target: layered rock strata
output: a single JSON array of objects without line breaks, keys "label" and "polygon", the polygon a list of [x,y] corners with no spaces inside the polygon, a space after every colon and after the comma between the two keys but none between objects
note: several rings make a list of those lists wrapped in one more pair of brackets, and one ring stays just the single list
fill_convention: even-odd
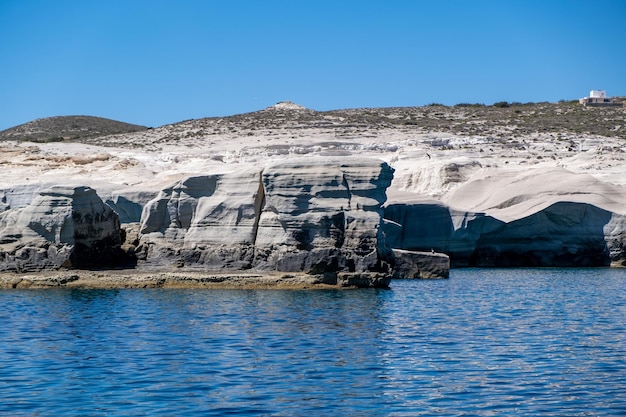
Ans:
[{"label": "layered rock strata", "polygon": [[230,173],[188,177],[163,190],[144,207],[140,225],[141,245],[138,249],[138,258],[148,266],[170,265],[187,266],[203,266],[216,269],[251,269],[254,259],[254,249],[263,195],[259,170],[254,169]]},{"label": "layered rock strata", "polygon": [[25,207],[6,210],[0,214],[0,270],[24,271],[57,268],[62,266],[82,268],[99,267],[112,267],[132,261],[120,249],[122,238],[118,215],[99,198],[95,190],[88,187],[70,187],[56,186],[40,193]]},{"label": "layered rock strata", "polygon": [[140,230],[142,244],[138,252],[141,260],[147,265],[160,265],[199,266],[218,269],[225,268],[288,271],[302,271],[310,274],[329,275],[327,280],[337,282],[336,272],[359,273],[388,271],[388,250],[382,234],[382,205],[386,198],[385,192],[393,177],[393,169],[382,161],[366,159],[352,159],[347,162],[332,159],[327,161],[315,160],[297,160],[270,165],[262,170],[251,170],[186,178],[165,189],[144,208]]},{"label": "layered rock strata", "polygon": [[441,253],[412,251],[397,249],[393,249],[394,261],[394,278],[404,278],[411,279],[416,278],[425,279],[448,278],[450,267],[450,259],[448,255]]},{"label": "layered rock strata", "polygon": [[368,271],[385,271],[384,263],[386,248],[381,228],[382,216],[382,205],[386,199],[386,190],[393,178],[393,169],[385,163],[377,160],[359,159],[345,161],[331,160],[313,163],[296,161],[274,164],[264,170],[262,176],[264,199],[255,245],[257,249],[255,265],[262,268],[271,268],[274,264],[278,270],[302,270],[313,273],[322,273],[332,271],[361,272]]},{"label": "layered rock strata", "polygon": [[[304,158],[266,164],[264,168],[249,167],[230,172],[190,176],[176,182],[158,192],[134,189],[105,190],[106,205],[92,188],[71,186],[42,189],[42,185],[4,190],[0,198],[0,270],[24,271],[66,267],[87,268],[132,265],[134,255],[143,269],[173,266],[226,271],[253,269],[260,271],[304,272],[316,276],[316,282],[338,285],[379,285],[387,277],[445,277],[449,266],[624,266],[626,217],[623,212],[624,188],[606,185],[593,177],[555,169],[527,174],[491,176],[488,171],[458,187],[443,200],[423,199],[416,193],[393,190],[387,195],[393,176],[393,168],[380,160],[360,158]],[[451,208],[452,202],[467,210]],[[125,230],[131,236],[123,243]]]},{"label": "layered rock strata", "polygon": [[[509,222],[504,222],[493,217],[474,213],[459,214],[439,204],[430,205],[422,203],[413,205],[391,204],[385,214],[395,220],[386,220],[385,227],[390,245],[397,248],[415,251],[427,251],[432,249],[450,255],[452,267],[476,266],[485,267],[520,267],[533,266],[552,267],[557,266],[568,267],[605,266],[621,264],[625,260],[624,245],[624,217],[585,203],[559,202],[529,216]],[[414,230],[419,230],[419,234],[414,234]]]}]

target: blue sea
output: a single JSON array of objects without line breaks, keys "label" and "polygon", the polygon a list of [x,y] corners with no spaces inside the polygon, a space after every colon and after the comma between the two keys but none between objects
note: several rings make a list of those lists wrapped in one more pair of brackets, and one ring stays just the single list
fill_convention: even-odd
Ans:
[{"label": "blue sea", "polygon": [[626,269],[453,269],[449,280],[392,281],[390,290],[237,290],[169,289],[82,290],[0,290],[0,416],[502,416],[626,416]]}]

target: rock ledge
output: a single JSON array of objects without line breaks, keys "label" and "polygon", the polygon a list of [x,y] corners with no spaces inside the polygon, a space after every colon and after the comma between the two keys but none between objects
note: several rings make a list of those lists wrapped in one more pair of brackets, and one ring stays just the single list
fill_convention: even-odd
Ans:
[{"label": "rock ledge", "polygon": [[196,288],[219,289],[323,289],[376,288],[388,288],[389,278],[384,278],[376,274],[360,274],[356,277],[319,276],[300,273],[243,273],[239,272],[229,273],[216,273],[193,271],[165,271],[141,272],[133,270],[114,270],[100,271],[68,270],[66,271],[49,271],[26,274],[0,273],[0,289],[37,289],[48,288],[93,289],[150,288]]}]

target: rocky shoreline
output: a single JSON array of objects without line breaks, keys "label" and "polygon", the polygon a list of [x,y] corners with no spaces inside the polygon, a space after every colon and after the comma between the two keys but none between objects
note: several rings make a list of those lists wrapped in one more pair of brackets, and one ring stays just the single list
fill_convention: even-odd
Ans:
[{"label": "rocky shoreline", "polygon": [[36,289],[55,288],[78,289],[122,289],[145,288],[195,288],[218,289],[329,289],[378,288],[388,288],[390,278],[379,274],[340,274],[315,276],[310,274],[292,273],[243,273],[239,271],[225,272],[179,271],[161,271],[109,270],[92,271],[82,270],[63,270],[61,271],[45,271],[26,273],[0,273],[0,289]]},{"label": "rocky shoreline", "polygon": [[[148,271],[227,271],[232,276],[242,276],[256,270],[260,275],[303,274],[307,283],[331,276],[331,285],[384,286],[384,278],[446,278],[450,267],[589,267],[626,265],[626,187],[623,142],[624,109],[583,109],[574,103],[551,103],[492,108],[477,106],[371,109],[336,112],[317,112],[291,104],[280,103],[265,110],[226,118],[193,120],[156,128],[98,137],[91,136],[56,142],[35,143],[29,133],[48,129],[52,135],[68,123],[65,119],[48,119],[0,133],[11,140],[0,144],[0,271],[23,274],[34,271],[127,269],[141,276]],[[159,277],[149,285],[161,285]]]}]

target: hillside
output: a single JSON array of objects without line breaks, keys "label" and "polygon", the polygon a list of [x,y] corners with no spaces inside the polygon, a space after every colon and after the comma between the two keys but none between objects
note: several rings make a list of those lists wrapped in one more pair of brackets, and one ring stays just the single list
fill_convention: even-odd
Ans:
[{"label": "hillside", "polygon": [[141,142],[132,141],[133,147],[177,142],[189,138],[206,139],[217,136],[244,137],[263,135],[275,135],[289,130],[297,133],[313,129],[324,131],[338,138],[375,134],[382,130],[421,134],[436,132],[464,136],[489,136],[504,139],[522,138],[532,134],[553,134],[557,139],[564,140],[570,135],[598,135],[606,137],[626,138],[626,107],[598,108],[583,107],[575,101],[563,101],[556,103],[511,103],[503,102],[488,106],[480,104],[458,104],[454,106],[446,106],[435,104],[419,107],[370,108],[315,111],[290,102],[283,102],[259,111],[224,117],[210,117],[180,122],[154,129],[98,117],[86,116],[62,116],[39,119],[0,132],[0,140],[9,140],[39,142],[70,141],[107,146],[121,146],[130,145],[128,133],[147,131]]},{"label": "hillside", "polygon": [[[344,232],[353,224],[366,242],[380,229],[393,249],[451,253],[453,265],[540,265],[581,266],[619,264],[626,259],[626,151],[626,108],[586,108],[574,102],[520,104],[470,105],[316,111],[286,101],[260,111],[226,117],[191,120],[141,131],[103,135],[101,130],[86,128],[71,137],[72,119],[55,118],[45,123],[47,136],[68,138],[61,141],[26,142],[15,140],[0,141],[0,210],[5,226],[6,251],[21,263],[21,240],[36,222],[52,237],[47,219],[29,220],[28,216],[44,215],[57,209],[38,211],[41,204],[56,208],[60,201],[100,199],[117,213],[122,224],[140,223],[144,244],[141,259],[156,263],[183,248],[202,247],[204,251],[181,252],[179,262],[216,262],[213,266],[288,268],[302,263],[299,250],[320,244],[319,258],[310,258],[312,266],[324,261],[323,250],[340,246],[357,250],[361,245]],[[352,221],[356,212],[373,207],[386,216],[382,229],[365,214],[360,221]],[[283,244],[298,241],[290,261],[273,250]],[[344,262],[368,269],[364,259],[349,257]],[[244,249],[232,246],[237,235],[245,242]],[[23,131],[33,134],[41,121],[36,121]],[[30,252],[35,258],[44,252],[45,244]],[[287,228],[294,238],[277,238]],[[338,241],[325,246],[334,235]]]},{"label": "hillside", "polygon": [[0,132],[0,141],[12,140],[17,141],[44,142],[67,141],[79,141],[90,138],[115,134],[135,132],[147,129],[146,127],[99,117],[87,116],[59,116],[38,119]]},{"label": "hillside", "polygon": [[[298,157],[367,156],[385,160],[396,169],[392,188],[432,197],[440,198],[481,171],[492,170],[565,169],[575,173],[590,174],[609,183],[626,186],[624,168],[626,129],[626,108],[587,108],[573,102],[516,104],[406,107],[316,111],[288,102],[282,102],[259,111],[226,117],[190,120],[151,129],[93,117],[72,116],[41,119],[1,132],[0,163],[5,168],[0,189],[23,183],[54,183],[61,177],[66,182],[89,184],[106,179],[105,189],[118,188],[120,184],[130,184],[145,189],[194,173],[232,170],[238,167],[265,165],[275,160]],[[129,133],[105,134],[116,130],[135,129]],[[40,143],[36,145],[24,141],[30,137]]]},{"label": "hillside", "polygon": [[[533,134],[551,134],[561,141],[572,135],[598,135],[606,137],[626,138],[626,107],[604,108],[583,107],[577,101],[553,103],[497,103],[491,106],[479,104],[459,104],[451,107],[436,104],[420,107],[369,108],[317,111],[294,105],[278,104],[259,111],[225,117],[213,117],[180,122],[151,130],[141,143],[145,145],[171,143],[190,138],[205,139],[222,136],[235,137],[249,137],[263,135],[278,135],[290,130],[295,136],[300,136],[305,132],[313,130],[324,132],[338,139],[349,137],[376,135],[383,130],[404,133],[422,134],[436,132],[464,136],[489,136],[506,140],[523,138]],[[128,144],[124,134],[117,137],[107,138],[106,143],[111,146]],[[96,138],[91,138],[88,143],[100,144]]]}]

